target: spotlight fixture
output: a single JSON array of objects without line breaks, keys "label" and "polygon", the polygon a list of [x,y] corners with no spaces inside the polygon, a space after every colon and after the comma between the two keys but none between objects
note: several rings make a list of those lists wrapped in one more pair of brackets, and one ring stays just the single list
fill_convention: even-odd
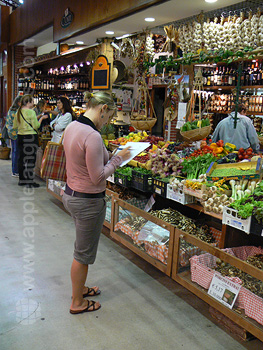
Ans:
[{"label": "spotlight fixture", "polygon": [[85,44],[84,43],[83,41],[76,41],[76,44],[81,45]]},{"label": "spotlight fixture", "polygon": [[205,2],[210,3],[214,3],[218,0],[205,0]]},{"label": "spotlight fixture", "polygon": [[113,35],[114,33],[114,31],[106,31],[105,33],[108,35]]}]

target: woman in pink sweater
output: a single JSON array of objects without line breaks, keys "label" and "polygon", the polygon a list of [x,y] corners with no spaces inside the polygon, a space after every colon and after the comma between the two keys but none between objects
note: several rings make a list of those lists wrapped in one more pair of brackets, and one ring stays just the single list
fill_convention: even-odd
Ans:
[{"label": "woman in pink sweater", "polygon": [[106,184],[106,180],[116,169],[123,161],[129,158],[130,152],[128,148],[124,149],[110,159],[100,134],[98,130],[110,120],[114,113],[116,108],[112,96],[105,92],[100,91],[95,93],[85,93],[85,99],[87,102],[87,111],[75,121],[69,124],[65,130],[64,139],[64,146],[66,157],[67,179],[66,189],[63,196],[63,203],[66,209],[69,211],[75,222],[76,232],[76,237],[73,262],[71,269],[72,293],[72,301],[70,309],[70,314],[77,314],[97,310],[101,307],[100,303],[90,300],[85,300],[84,297],[100,295],[99,287],[94,287],[90,288],[85,286],[89,265],[94,263],[96,256],[100,233],[104,222],[106,211],[105,194]]}]

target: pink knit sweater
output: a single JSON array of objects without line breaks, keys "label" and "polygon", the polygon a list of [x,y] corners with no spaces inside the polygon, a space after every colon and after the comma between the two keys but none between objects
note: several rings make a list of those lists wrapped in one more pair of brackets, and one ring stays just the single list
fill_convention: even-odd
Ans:
[{"label": "pink knit sweater", "polygon": [[119,156],[113,156],[109,162],[109,156],[100,134],[90,126],[74,121],[67,126],[64,135],[64,143],[63,143],[66,156],[67,183],[70,188],[75,191],[87,193],[99,193],[105,191],[106,185],[106,178],[111,175],[122,162],[122,158]]}]

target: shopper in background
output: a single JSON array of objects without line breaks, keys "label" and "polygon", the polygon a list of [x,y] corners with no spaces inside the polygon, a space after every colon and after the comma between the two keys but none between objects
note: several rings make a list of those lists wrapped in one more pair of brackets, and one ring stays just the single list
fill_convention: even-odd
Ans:
[{"label": "shopper in background", "polygon": [[85,93],[85,101],[87,101],[87,111],[67,127],[64,136],[64,148],[66,156],[67,179],[67,183],[65,191],[63,195],[63,203],[74,219],[76,228],[76,239],[75,244],[74,257],[71,269],[72,293],[72,301],[70,309],[70,313],[77,314],[85,312],[98,310],[101,306],[99,302],[82,299],[85,297],[99,295],[100,291],[98,287],[85,287],[85,283],[88,271],[88,266],[94,263],[96,256],[100,233],[101,232],[106,212],[105,196],[106,180],[124,160],[128,159],[130,152],[128,148],[124,149],[110,159],[100,134],[98,130],[110,120],[114,113],[116,108],[112,96],[105,92],[100,91],[95,93]]},{"label": "shopper in background", "polygon": [[15,115],[17,111],[21,104],[22,96],[18,95],[15,99],[7,114],[6,121],[6,125],[9,137],[11,140],[11,144],[12,152],[11,156],[12,162],[12,176],[15,177],[19,177],[18,172],[18,148],[17,131],[14,129],[13,124]]},{"label": "shopper in background", "polygon": [[41,124],[42,120],[47,118],[46,114],[40,118],[38,122],[36,114],[33,110],[33,97],[30,95],[23,95],[21,102],[21,106],[19,107],[14,119],[14,129],[18,129],[18,158],[19,186],[35,187],[39,187],[39,185],[33,181],[34,177],[34,170],[36,158],[36,153],[38,145],[38,137],[37,130]]},{"label": "shopper in background", "polygon": [[59,111],[59,113],[56,117],[50,124],[50,125],[53,130],[52,139],[51,141],[54,142],[58,143],[62,137],[63,133],[69,123],[70,124],[72,121],[72,117],[73,113],[69,100],[65,97],[60,97],[57,102],[57,107]]},{"label": "shopper in background", "polygon": [[40,99],[38,103],[34,109],[35,112],[38,120],[42,117],[41,116],[45,115],[49,116],[45,119],[43,119],[39,129],[39,131],[41,131],[43,127],[50,124],[51,120],[49,114],[50,113],[46,111],[47,102],[43,99]]},{"label": "shopper in background", "polygon": [[243,148],[247,149],[251,146],[254,152],[258,152],[260,147],[257,134],[252,122],[250,118],[246,116],[247,109],[245,105],[239,104],[237,112],[237,121],[236,128],[234,128],[234,124],[235,110],[232,111],[229,116],[220,121],[217,126],[213,134],[212,142],[216,142],[222,139],[226,143],[230,143],[235,145],[237,149]]}]

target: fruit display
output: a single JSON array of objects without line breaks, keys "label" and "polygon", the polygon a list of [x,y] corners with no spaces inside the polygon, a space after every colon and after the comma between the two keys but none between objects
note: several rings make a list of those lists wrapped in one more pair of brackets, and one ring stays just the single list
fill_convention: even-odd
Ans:
[{"label": "fruit display", "polygon": [[103,139],[112,140],[116,139],[115,138],[115,129],[113,125],[111,124],[108,124],[104,125],[101,129],[101,135]]}]

